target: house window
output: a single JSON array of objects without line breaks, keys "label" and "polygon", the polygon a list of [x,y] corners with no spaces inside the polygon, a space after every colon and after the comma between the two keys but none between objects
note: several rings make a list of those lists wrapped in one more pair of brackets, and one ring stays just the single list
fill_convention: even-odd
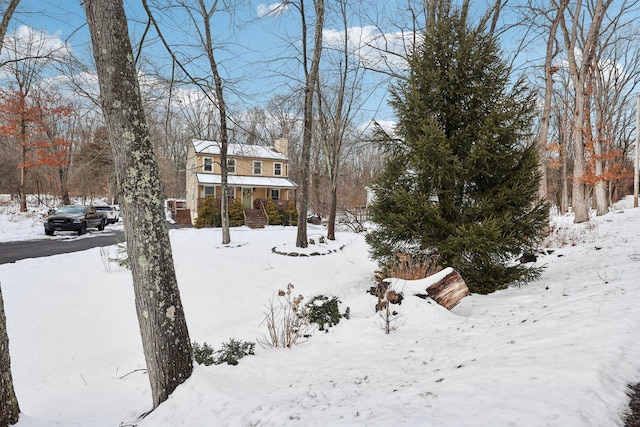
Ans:
[{"label": "house window", "polygon": [[213,159],[211,158],[204,158],[203,163],[203,170],[206,172],[213,172]]},{"label": "house window", "polygon": [[262,175],[262,161],[254,161],[253,164],[253,174],[256,175]]},{"label": "house window", "polygon": [[235,174],[236,172],[236,163],[235,159],[227,159],[227,172],[231,174]]},{"label": "house window", "polygon": [[282,163],[274,163],[274,176],[281,176],[283,175],[282,171],[283,167]]},{"label": "house window", "polygon": [[210,196],[215,196],[215,187],[213,186],[205,186],[204,189],[204,195],[205,197]]},{"label": "house window", "polygon": [[278,189],[271,189],[271,199],[274,200],[279,200],[280,198],[280,190]]}]

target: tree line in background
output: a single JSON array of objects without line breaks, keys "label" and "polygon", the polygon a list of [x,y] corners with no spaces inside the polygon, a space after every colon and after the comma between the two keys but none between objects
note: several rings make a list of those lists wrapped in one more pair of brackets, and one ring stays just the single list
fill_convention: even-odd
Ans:
[{"label": "tree line in background", "polygon": [[[366,186],[385,162],[380,151],[370,144],[371,131],[363,128],[363,75],[377,72],[391,78],[401,76],[396,67],[366,64],[352,53],[354,41],[349,39],[350,16],[357,12],[353,2],[341,1],[329,6],[326,26],[340,29],[342,39],[325,46],[318,78],[313,88],[306,88],[302,77],[292,83],[289,91],[274,96],[266,105],[243,108],[226,106],[222,90],[234,93],[234,83],[216,70],[214,30],[206,24],[213,14],[233,14],[233,10],[209,7],[202,1],[192,3],[194,25],[202,30],[187,48],[179,49],[175,40],[164,40],[176,65],[172,76],[145,74],[141,82],[148,121],[160,167],[164,196],[182,199],[185,194],[185,161],[187,145],[192,138],[270,145],[280,134],[290,139],[291,178],[299,184],[309,174],[308,210],[328,216],[366,204]],[[539,89],[541,107],[536,129],[542,161],[541,194],[564,213],[573,207],[577,222],[584,221],[586,209],[595,207],[599,215],[607,211],[610,203],[629,192],[633,180],[630,150],[633,146],[635,109],[633,99],[638,79],[639,29],[630,18],[637,9],[637,1],[614,2],[610,0],[509,2],[497,0],[489,9],[493,11],[492,25],[507,19],[517,19],[511,26],[527,28],[532,35],[522,42],[546,47],[543,60],[521,66],[530,84]],[[23,30],[7,37],[4,82],[0,95],[0,163],[0,192],[15,195],[26,210],[25,194],[56,194],[65,202],[74,197],[105,197],[117,201],[118,193],[102,117],[96,106],[96,92],[75,78],[87,69],[64,45],[49,45],[45,32]],[[314,91],[313,117],[315,124],[309,133],[309,153],[304,153],[304,92]],[[420,20],[426,22],[426,4],[415,4],[411,21],[392,14],[389,18],[413,31],[420,28]],[[191,57],[208,52],[210,67],[197,74],[179,66]],[[148,14],[165,18],[156,20],[159,34],[167,24],[169,10],[159,7]],[[137,65],[149,68],[151,59],[145,58],[143,39]],[[198,87],[185,97],[185,88],[197,83]],[[498,37],[513,29],[496,27]],[[51,78],[52,74],[66,75],[65,80]],[[401,52],[385,52],[391,55],[403,56]],[[299,49],[293,39],[290,48]]]},{"label": "tree line in background", "polygon": [[[176,40],[164,39],[174,65],[172,75],[144,74],[141,82],[147,116],[160,170],[165,197],[182,198],[185,194],[185,161],[187,145],[192,138],[270,145],[281,134],[290,140],[291,178],[300,184],[309,175],[308,211],[328,217],[366,205],[366,186],[384,163],[383,155],[373,144],[362,107],[368,95],[363,84],[364,74],[386,76],[377,80],[380,85],[403,75],[392,62],[369,64],[354,54],[350,15],[366,13],[349,1],[334,2],[328,7],[326,27],[339,28],[342,39],[326,43],[316,84],[305,90],[304,76],[291,82],[289,90],[273,96],[264,106],[228,105],[224,101],[223,90],[237,96],[233,80],[216,71],[214,28],[205,25],[213,13],[232,15],[231,8],[209,8],[201,1],[192,3],[194,26],[201,29],[187,47],[178,48]],[[497,37],[519,28],[528,30],[521,44],[534,45],[543,53],[538,62],[525,62],[519,67],[532,86],[540,89],[540,112],[536,130],[541,157],[541,194],[563,213],[573,208],[577,222],[584,221],[589,207],[605,214],[611,202],[629,193],[633,180],[630,150],[633,146],[635,124],[634,97],[638,80],[639,28],[632,20],[638,1],[541,1],[513,2],[496,0],[489,8]],[[0,192],[14,194],[26,210],[25,194],[55,194],[66,202],[71,197],[104,197],[117,201],[118,193],[103,120],[97,107],[95,89],[79,78],[88,68],[63,45],[51,45],[45,32],[21,30],[7,37],[0,110]],[[428,3],[415,3],[411,20],[400,14],[388,14],[397,25],[411,32],[425,25]],[[313,125],[310,132],[309,153],[305,153],[304,91],[314,91]],[[148,14],[155,18],[159,34],[170,25],[170,10],[158,6]],[[196,72],[179,65],[201,54],[208,54],[210,67]],[[140,40],[138,68],[149,69],[154,65],[144,54],[144,40]],[[404,52],[390,51],[385,54],[407,60]],[[514,21],[501,28],[498,23],[509,19]],[[189,11],[190,3],[183,1],[182,6]],[[294,39],[289,47],[299,49]],[[376,17],[380,27],[386,24]],[[64,80],[51,75],[65,75]]]},{"label": "tree line in background", "polygon": [[543,68],[535,74],[541,94],[542,106],[538,130],[539,147],[542,155],[542,179],[541,194],[546,197],[564,213],[572,209],[577,223],[587,221],[591,207],[600,215],[607,213],[611,203],[633,192],[633,165],[631,155],[635,137],[635,96],[639,79],[640,31],[634,18],[638,13],[639,1],[590,0],[586,1],[555,0],[550,2],[530,1],[525,7],[534,12],[523,24],[542,35],[539,40],[546,45]]}]

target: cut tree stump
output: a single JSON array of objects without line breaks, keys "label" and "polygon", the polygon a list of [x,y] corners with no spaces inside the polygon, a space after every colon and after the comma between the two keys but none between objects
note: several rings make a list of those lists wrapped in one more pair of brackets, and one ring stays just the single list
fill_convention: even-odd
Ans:
[{"label": "cut tree stump", "polygon": [[434,275],[443,277],[433,277],[437,280],[426,288],[427,295],[439,304],[450,310],[458,304],[460,300],[469,294],[469,290],[463,278],[458,272],[451,268],[448,268]]},{"label": "cut tree stump", "polygon": [[378,303],[376,306],[376,312],[387,306],[388,303],[395,304],[400,304],[402,300],[402,295],[413,295],[423,299],[430,298],[440,305],[450,310],[458,304],[463,297],[468,296],[470,292],[464,280],[460,274],[452,268],[449,267],[423,279],[414,280],[396,279],[385,279],[380,272],[376,272],[375,276],[376,286],[371,287],[368,292],[372,295],[378,297]]}]

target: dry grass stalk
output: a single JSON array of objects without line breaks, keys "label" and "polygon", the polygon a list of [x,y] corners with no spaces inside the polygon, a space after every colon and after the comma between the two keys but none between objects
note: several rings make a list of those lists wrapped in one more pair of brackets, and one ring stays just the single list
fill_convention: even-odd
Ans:
[{"label": "dry grass stalk", "polygon": [[268,329],[268,335],[257,339],[258,344],[265,348],[290,348],[301,340],[309,335],[310,331],[309,313],[302,303],[303,295],[294,296],[292,293],[294,286],[289,284],[286,291],[280,289],[276,297],[272,298],[266,306],[267,309],[263,323]]},{"label": "dry grass stalk", "polygon": [[387,264],[384,269],[387,277],[398,278],[406,280],[417,280],[422,279],[436,273],[442,269],[438,262],[439,258],[437,255],[419,256],[407,253],[397,253],[395,259]]}]

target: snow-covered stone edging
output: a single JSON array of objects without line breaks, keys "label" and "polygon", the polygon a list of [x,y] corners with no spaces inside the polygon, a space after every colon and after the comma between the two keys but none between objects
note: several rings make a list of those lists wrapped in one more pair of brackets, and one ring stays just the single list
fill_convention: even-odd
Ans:
[{"label": "snow-covered stone edging", "polygon": [[295,257],[323,256],[343,250],[346,245],[343,245],[336,249],[333,249],[326,247],[319,251],[314,251],[309,253],[295,252],[296,251],[288,252],[283,250],[279,250],[277,247],[273,247],[272,250],[273,253],[280,255]]}]

